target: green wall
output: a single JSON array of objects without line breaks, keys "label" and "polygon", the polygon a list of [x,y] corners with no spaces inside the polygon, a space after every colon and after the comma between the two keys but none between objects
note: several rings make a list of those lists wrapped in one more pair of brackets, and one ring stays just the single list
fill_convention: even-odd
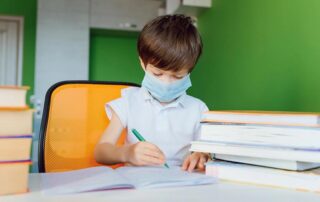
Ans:
[{"label": "green wall", "polygon": [[199,17],[199,28],[203,38],[204,46],[204,53],[192,76],[194,86],[191,91],[192,94],[204,100],[211,109],[268,110],[299,111],[311,111],[320,112],[320,0],[214,0],[212,9],[208,10]]},{"label": "green wall", "polygon": [[[214,0],[212,8],[204,12],[198,19],[198,26],[203,38],[204,46],[204,52],[197,66],[192,74],[193,87],[190,89],[189,93],[205,101],[210,109],[223,110],[269,110],[292,111],[311,111],[320,112],[320,11],[320,1],[315,0]],[[121,33],[106,33],[93,31],[91,35],[90,62],[90,80],[130,81],[140,83],[143,76],[137,57],[136,48],[136,35],[128,35]]]},{"label": "green wall", "polygon": [[90,38],[90,71],[89,76],[90,80],[111,81],[118,81],[140,83],[143,77],[143,71],[140,65],[136,48],[137,39],[138,33],[130,32],[118,32],[110,31],[92,30]]},{"label": "green wall", "polygon": [[24,16],[24,30],[23,53],[23,84],[31,87],[30,92],[29,90],[29,95],[33,94],[34,80],[35,58],[35,52],[36,30],[36,22],[37,4],[37,0],[0,0],[0,15]]}]

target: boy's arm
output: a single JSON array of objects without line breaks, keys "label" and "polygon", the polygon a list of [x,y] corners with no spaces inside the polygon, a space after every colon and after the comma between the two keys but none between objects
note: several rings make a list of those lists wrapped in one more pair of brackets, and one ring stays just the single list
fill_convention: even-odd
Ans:
[{"label": "boy's arm", "polygon": [[104,132],[100,140],[95,149],[95,154],[94,152],[95,159],[98,163],[110,165],[112,164],[123,163],[127,161],[126,158],[126,153],[127,147],[124,146],[122,147],[115,146],[124,128],[117,114],[111,109],[112,113],[112,116],[110,122],[108,126]]},{"label": "boy's arm", "polygon": [[130,163],[134,165],[159,165],[164,163],[165,159],[163,154],[161,150],[156,146],[148,142],[139,142],[135,144],[121,146],[119,147],[115,145],[118,140],[120,135],[124,128],[117,114],[111,108],[112,116],[110,122],[108,126],[104,132],[98,144],[95,149],[94,155],[97,162],[103,164],[110,165],[120,163]]}]

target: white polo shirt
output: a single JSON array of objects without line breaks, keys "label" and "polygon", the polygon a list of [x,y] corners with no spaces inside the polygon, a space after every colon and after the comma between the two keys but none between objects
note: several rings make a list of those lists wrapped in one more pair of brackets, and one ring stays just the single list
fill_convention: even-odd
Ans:
[{"label": "white polo shirt", "polygon": [[127,128],[127,132],[126,144],[130,144],[138,142],[137,138],[133,135],[131,131],[134,127],[147,141],[156,145],[162,150],[166,157],[166,160],[169,165],[176,165],[180,166],[189,152],[190,142],[197,139],[200,131],[200,123],[203,112],[208,111],[207,106],[200,100],[186,94],[181,96],[173,102],[163,106],[149,94],[149,92],[143,87],[139,88],[135,87],[130,87],[122,90],[121,97],[106,104],[106,110],[108,118],[111,119],[112,114],[110,108],[111,107],[119,117],[124,127]]}]

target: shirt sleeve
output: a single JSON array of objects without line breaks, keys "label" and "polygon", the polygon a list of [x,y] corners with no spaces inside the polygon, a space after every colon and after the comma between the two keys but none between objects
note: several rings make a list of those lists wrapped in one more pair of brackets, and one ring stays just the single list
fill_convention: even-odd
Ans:
[{"label": "shirt sleeve", "polygon": [[124,98],[118,98],[106,104],[105,108],[108,119],[111,120],[113,113],[112,115],[112,110],[116,113],[120,120],[124,128],[127,124],[127,108],[126,103]]},{"label": "shirt sleeve", "polygon": [[127,126],[128,114],[128,97],[124,90],[122,90],[121,93],[121,97],[106,103],[105,108],[108,119],[111,120],[113,113],[112,115],[112,110],[116,113],[120,120],[124,128],[125,127]]},{"label": "shirt sleeve", "polygon": [[127,124],[128,121],[130,100],[132,100],[132,96],[133,96],[138,92],[139,88],[137,87],[129,87],[121,90],[121,97],[117,99],[111,101],[107,103],[106,102],[105,108],[107,116],[109,119],[110,121],[112,117],[112,110],[116,113],[119,118],[121,122],[123,127],[126,128],[128,123]]},{"label": "shirt sleeve", "polygon": [[200,108],[200,113],[201,111],[200,118],[201,119],[200,122],[204,117],[204,113],[209,111],[209,110],[206,104],[202,102]]},{"label": "shirt sleeve", "polygon": [[194,138],[194,140],[199,140],[201,133],[201,120],[203,119],[204,115],[205,112],[209,111],[209,110],[207,106],[204,102],[202,102],[200,103],[199,112],[199,118],[196,124],[196,130]]}]

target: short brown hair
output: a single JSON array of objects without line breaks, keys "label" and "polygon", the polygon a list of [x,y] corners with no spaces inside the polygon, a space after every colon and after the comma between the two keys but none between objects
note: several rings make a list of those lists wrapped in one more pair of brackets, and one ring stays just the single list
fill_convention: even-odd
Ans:
[{"label": "short brown hair", "polygon": [[154,66],[163,70],[168,70],[176,72],[187,68],[191,72],[197,62],[198,59],[202,52],[202,42],[201,37],[195,26],[194,27],[192,18],[181,14],[177,15],[166,15],[157,17],[145,25],[140,34],[138,40],[138,52],[140,57],[145,65],[150,64],[154,65]]}]

